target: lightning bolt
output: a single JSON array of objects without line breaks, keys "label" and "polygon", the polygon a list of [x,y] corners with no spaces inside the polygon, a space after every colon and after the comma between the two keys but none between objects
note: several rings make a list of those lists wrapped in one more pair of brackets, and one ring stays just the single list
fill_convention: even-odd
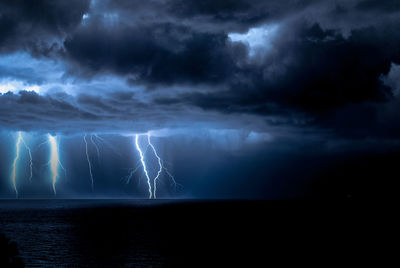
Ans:
[{"label": "lightning bolt", "polygon": [[[148,134],[136,134],[135,138],[135,142],[136,148],[139,153],[140,157],[140,162],[147,180],[148,187],[149,191],[149,199],[153,198],[156,199],[157,197],[157,183],[160,179],[163,172],[164,171],[167,176],[171,179],[173,184],[174,184],[175,188],[179,185],[176,181],[174,177],[169,171],[163,164],[163,161],[159,155],[155,147],[151,141],[151,137],[150,133],[146,133]],[[149,172],[144,158],[144,154],[139,144],[139,139],[141,135],[146,135],[147,139],[148,147],[151,147],[153,153],[157,160],[158,166],[157,173],[152,181],[150,178]],[[134,173],[137,171],[138,167],[133,169],[127,177],[127,184],[130,181]],[[153,189],[152,187],[153,184]]]},{"label": "lightning bolt", "polygon": [[177,183],[174,176],[171,174],[167,168],[163,167],[163,168],[166,173],[170,178],[175,188],[176,191],[178,185],[179,186],[182,188],[183,187],[182,185]]},{"label": "lightning bolt", "polygon": [[147,182],[149,190],[149,199],[153,198],[152,197],[152,192],[151,181],[148,173],[146,164],[144,160],[144,155],[140,147],[139,143],[139,139],[140,135],[138,134],[136,134],[135,139],[135,143],[137,151],[139,152],[141,164],[142,164],[143,170],[147,179]]},{"label": "lightning bolt", "polygon": [[16,184],[17,170],[17,165],[19,160],[20,154],[20,147],[22,140],[22,136],[21,132],[18,132],[18,136],[16,144],[16,153],[15,157],[13,161],[12,170],[12,182],[14,190],[16,194],[17,199],[18,197],[18,192]]},{"label": "lightning bolt", "polygon": [[26,143],[22,137],[22,134],[21,136],[21,140],[29,155],[30,161],[30,175],[29,180],[31,183],[33,176],[33,162],[32,153],[30,148]]},{"label": "lightning bolt", "polygon": [[56,195],[56,183],[59,176],[59,169],[60,165],[61,167],[65,172],[65,168],[62,165],[60,161],[59,154],[58,145],[55,137],[48,134],[48,142],[50,146],[50,162],[49,160],[52,182],[52,186],[54,194]]},{"label": "lightning bolt", "polygon": [[137,168],[131,169],[129,169],[130,171],[129,175],[122,178],[122,179],[126,181],[126,184],[129,184],[133,176],[141,166],[140,162],[136,167]]},{"label": "lightning bolt", "polygon": [[[88,164],[90,177],[91,181],[91,182],[92,192],[94,188],[94,182],[92,170],[92,166],[89,155],[88,150],[87,136],[87,134],[85,134],[83,140],[84,138],[86,152],[86,156]],[[91,135],[91,139],[93,143],[92,137]]]},{"label": "lightning bolt", "polygon": [[22,134],[22,132],[18,132],[18,136],[16,144],[16,153],[12,166],[12,182],[14,190],[16,194],[16,197],[18,197],[18,192],[16,183],[17,175],[17,168],[20,156],[21,146],[22,143],[28,152],[30,159],[30,175],[29,179],[31,182],[33,175],[33,162],[31,150],[24,140]]},{"label": "lightning bolt", "polygon": [[156,176],[153,181],[154,186],[154,190],[153,193],[155,199],[156,197],[157,185],[157,181],[162,173],[163,167],[161,159],[157,153],[156,149],[155,148],[151,142],[151,135],[149,134],[147,134],[148,139],[148,143],[149,145],[152,149],[158,161],[159,169]]}]

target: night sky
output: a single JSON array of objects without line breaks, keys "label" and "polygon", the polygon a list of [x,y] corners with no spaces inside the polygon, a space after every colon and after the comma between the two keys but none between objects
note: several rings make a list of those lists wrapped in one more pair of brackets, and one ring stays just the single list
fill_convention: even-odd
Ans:
[{"label": "night sky", "polygon": [[[131,0],[59,0],[0,0],[0,198],[13,198],[12,169],[19,131],[24,141],[20,146],[16,182],[20,198],[54,197],[50,168],[48,134],[57,138],[61,166],[57,180],[57,198],[148,198],[146,180],[135,145],[135,134],[141,134],[140,141],[151,180],[157,175],[158,165],[156,156],[146,142],[148,132],[164,166],[157,187],[157,198],[240,198],[251,199],[334,198],[377,198],[391,196],[395,190],[392,184],[398,179],[397,168],[400,158],[400,3],[396,0],[337,0],[333,1],[293,0]],[[33,161],[32,178],[30,182],[29,155],[24,143],[30,148]],[[88,157],[91,165],[94,183],[91,187]],[[138,167],[129,181],[127,175]],[[167,173],[174,176],[176,185]]]}]

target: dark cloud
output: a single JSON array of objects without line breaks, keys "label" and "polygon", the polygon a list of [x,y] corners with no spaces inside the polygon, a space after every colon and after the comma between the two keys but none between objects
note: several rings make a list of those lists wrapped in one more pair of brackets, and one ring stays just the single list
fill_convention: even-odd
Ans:
[{"label": "dark cloud", "polygon": [[241,0],[219,0],[215,1],[211,0],[201,1],[189,0],[191,1],[178,0],[168,1],[167,8],[168,12],[174,16],[185,19],[198,19],[199,23],[205,24],[203,27],[208,29],[207,23],[213,23],[216,28],[223,27],[223,31],[230,31],[243,32],[247,31],[250,27],[259,25],[263,23],[276,21],[300,12],[318,1],[312,0],[301,1],[295,0],[273,1],[253,0],[249,1]]},{"label": "dark cloud", "polygon": [[[0,48],[3,53],[26,49],[35,55],[41,53],[65,64],[66,71],[77,89],[76,97],[69,95],[64,100],[51,92],[46,96],[32,95],[30,100],[40,99],[40,104],[34,102],[20,103],[29,93],[1,95],[2,109],[2,121],[6,127],[15,128],[25,125],[16,119],[14,125],[8,118],[30,116],[27,128],[55,128],[57,124],[42,123],[63,120],[80,129],[85,125],[106,130],[136,129],[175,125],[178,117],[184,114],[186,120],[209,122],[243,115],[256,117],[267,126],[285,124],[289,126],[333,129],[341,133],[350,132],[353,122],[364,123],[359,119],[364,113],[375,115],[358,129],[379,128],[381,119],[398,112],[392,105],[398,99],[394,96],[395,74],[389,84],[385,79],[394,64],[400,64],[400,43],[398,5],[392,1],[307,1],[183,1],[179,0],[159,1],[119,1],[74,1],[67,4],[60,1],[38,1],[36,4],[2,1],[0,14],[1,26]],[[250,28],[266,29],[274,24],[278,30],[267,39],[258,35],[262,46],[250,56],[251,48],[242,42],[233,42],[229,37],[231,33],[246,33]],[[128,82],[132,93],[115,88],[93,92],[79,83],[83,80],[95,81],[106,74]],[[17,77],[17,69],[0,70],[0,76]],[[44,83],[45,76],[37,79],[28,75],[21,78],[27,81]],[[138,85],[148,90],[136,95]],[[47,54],[56,43],[57,53]],[[246,122],[236,118],[236,127]],[[9,103],[15,103],[21,112],[11,107]],[[235,120],[229,119],[229,125]]]},{"label": "dark cloud", "polygon": [[46,81],[42,78],[43,77],[38,76],[32,68],[21,67],[19,68],[3,66],[0,65],[0,77],[10,78],[15,79],[21,80],[31,84],[40,84],[44,82]]},{"label": "dark cloud", "polygon": [[[140,102],[132,98],[123,100],[116,98],[105,99],[100,97],[85,95],[81,95],[77,98],[61,93],[43,96],[33,92],[22,91],[18,94],[9,93],[0,95],[0,109],[1,121],[6,128],[28,130],[50,130],[56,132],[67,132],[74,133],[82,131],[90,131],[95,130],[108,132],[112,130],[119,131],[125,127],[130,121],[134,121],[138,115],[144,115],[143,109],[146,108]],[[142,120],[136,120],[139,126],[143,124]],[[147,115],[151,121],[150,113]]]},{"label": "dark cloud", "polygon": [[280,19],[302,11],[318,1],[314,0],[307,0],[303,1],[295,0],[268,1],[258,0],[207,0],[203,1],[189,0],[171,0],[165,1],[161,0],[147,1],[144,3],[138,0],[130,1],[119,0],[115,1],[104,1],[97,4],[98,9],[104,12],[115,12],[122,16],[130,17],[128,21],[136,21],[134,16],[138,16],[142,22],[151,22],[158,21],[169,22],[173,21],[188,25],[197,30],[205,30],[209,32],[232,31],[247,31],[248,28],[266,22]]},{"label": "dark cloud", "polygon": [[235,76],[237,72],[242,72],[242,66],[247,57],[248,52],[246,46],[241,43],[231,43],[228,37],[228,32],[245,32],[250,28],[292,13],[299,12],[309,6],[316,1],[271,1],[266,3],[262,1],[173,1],[152,1],[144,3],[140,1],[108,1],[96,2],[89,17],[77,31],[64,42],[65,52],[64,56],[72,65],[71,74],[90,77],[96,74],[112,73],[125,76],[129,75],[131,83],[158,84],[177,84],[220,83]]},{"label": "dark cloud", "polygon": [[181,83],[215,83],[220,82],[231,76],[236,70],[239,59],[246,56],[246,49],[243,45],[230,43],[225,35],[192,32],[186,27],[169,24],[155,25],[143,25],[132,27],[122,27],[106,29],[98,28],[96,21],[96,26],[91,24],[83,27],[72,37],[65,42],[66,57],[74,62],[73,68],[77,67],[81,74],[92,75],[96,73],[112,72],[121,75],[131,75],[132,83],[160,83],[164,84]]},{"label": "dark cloud", "polygon": [[106,96],[101,96],[82,94],[75,97],[64,93],[41,95],[34,92],[21,91],[17,94],[12,93],[0,94],[0,121],[3,129],[16,130],[75,134],[85,132],[116,133],[137,133],[166,128],[196,128],[200,127],[221,128],[238,128],[257,129],[260,125],[259,120],[246,117],[224,117],[215,113],[206,113],[184,107],[168,108],[163,108],[148,102],[143,102],[128,92],[115,92]]},{"label": "dark cloud", "polygon": [[246,47],[240,43],[232,43],[228,38],[228,32],[246,32],[249,28],[287,14],[301,11],[315,1],[271,1],[267,3],[260,1],[173,1],[152,1],[144,3],[140,1],[107,1],[97,2],[89,17],[76,33],[70,36],[64,43],[66,59],[73,63],[72,74],[91,77],[95,74],[107,72],[131,76],[130,82],[157,84],[169,84],[218,83],[229,79],[241,70],[241,65],[247,56]]},{"label": "dark cloud", "polygon": [[[387,29],[365,28],[353,31],[350,37],[346,38],[334,30],[324,30],[317,24],[310,25],[304,24],[299,27],[288,25],[285,29],[281,29],[281,36],[274,44],[276,50],[265,57],[260,64],[249,65],[245,72],[235,74],[229,81],[224,90],[205,93],[186,93],[170,100],[170,103],[182,101],[207,109],[216,109],[226,112],[250,112],[262,114],[267,114],[276,111],[276,107],[293,110],[302,110],[312,113],[316,113],[344,106],[351,103],[358,103],[366,101],[384,102],[392,99],[392,92],[390,87],[385,84],[381,78],[389,73],[392,63],[399,63],[400,57],[399,51],[400,37],[395,25],[387,25]],[[158,100],[163,103],[169,100]]]},{"label": "dark cloud", "polygon": [[356,7],[361,10],[364,11],[372,11],[386,13],[392,13],[399,12],[400,10],[400,4],[398,1],[394,0],[383,0],[379,1],[369,0],[365,0],[359,2]]},{"label": "dark cloud", "polygon": [[96,120],[97,118],[94,114],[80,109],[69,102],[65,95],[61,95],[52,97],[48,96],[41,96],[33,92],[22,91],[18,94],[9,93],[0,95],[0,116],[3,127],[12,129],[31,130],[38,130],[45,129],[55,131],[65,131],[69,124],[73,132],[78,126],[70,124],[75,121],[79,126],[79,121],[90,120]]},{"label": "dark cloud", "polygon": [[83,14],[88,11],[90,0],[55,1],[47,0],[28,1],[16,0],[2,0],[0,3],[0,53],[5,53],[17,50],[28,50],[33,53],[38,54],[46,54],[64,38],[67,34],[72,32],[81,22]]}]

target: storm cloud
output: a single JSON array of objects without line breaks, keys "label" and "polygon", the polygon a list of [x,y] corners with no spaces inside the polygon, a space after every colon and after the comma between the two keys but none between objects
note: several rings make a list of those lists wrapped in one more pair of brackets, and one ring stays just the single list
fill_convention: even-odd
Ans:
[{"label": "storm cloud", "polygon": [[40,0],[36,1],[5,0],[0,2],[0,52],[5,53],[20,50],[27,50],[36,55],[48,54],[70,33],[80,24],[83,14],[88,11],[90,1],[85,1],[75,0],[66,2],[61,1]]},{"label": "storm cloud", "polygon": [[[325,130],[347,136],[382,135],[391,137],[396,124],[398,75],[395,70],[400,62],[400,8],[396,1],[296,1],[179,1],[69,1],[41,1],[33,3],[24,1],[0,1],[0,54],[4,56],[27,52],[32,61],[39,61],[35,68],[40,70],[40,62],[54,62],[58,73],[46,69],[46,75],[20,68],[0,69],[0,88],[4,88],[0,97],[0,122],[3,128],[45,131],[78,132],[85,130],[112,132],[143,131],[168,127],[188,127],[201,124],[234,128],[262,129],[271,131],[275,128]],[[16,81],[22,81],[24,86],[5,93]],[[41,89],[35,92],[26,92],[34,85]],[[355,121],[360,128],[350,127]],[[258,43],[255,50],[251,42]],[[109,79],[120,82],[108,83]]]}]

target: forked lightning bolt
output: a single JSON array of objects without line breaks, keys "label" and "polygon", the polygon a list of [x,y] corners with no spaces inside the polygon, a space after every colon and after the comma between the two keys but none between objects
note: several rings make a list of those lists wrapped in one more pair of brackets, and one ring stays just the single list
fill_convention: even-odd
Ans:
[{"label": "forked lightning bolt", "polygon": [[[148,187],[149,199],[157,198],[157,185],[164,171],[166,175],[170,177],[175,186],[178,185],[172,175],[163,164],[162,160],[151,140],[151,134],[135,134],[135,145],[140,157],[139,165],[132,171],[128,177],[128,183],[136,171],[141,166],[146,177]],[[57,182],[60,176],[59,172],[61,167],[66,173],[66,171],[60,161],[59,148],[56,136],[48,135],[48,141],[40,145],[47,143],[49,144],[49,166],[51,175],[52,189],[55,195],[57,194],[56,187]],[[21,146],[24,146],[28,153],[30,160],[30,175],[29,180],[32,180],[33,174],[33,169],[32,152],[31,150],[23,138],[22,132],[18,132],[16,143],[16,154],[13,160],[11,178],[16,197],[18,197],[17,176],[18,178],[18,166],[21,156]],[[146,163],[145,154],[149,146],[153,154],[157,160],[157,172],[152,179],[148,165],[152,162]],[[89,153],[88,137],[86,133],[83,138],[85,145],[86,158],[88,163],[91,186],[93,191],[94,185],[93,168]],[[104,142],[103,139],[95,135],[90,135],[90,141],[96,149],[99,158],[99,149],[94,138],[95,137],[100,142]],[[140,137],[145,135],[147,136],[147,145],[146,150],[142,150],[140,143]]]},{"label": "forked lightning bolt", "polygon": [[17,178],[18,172],[17,172],[21,149],[21,145],[22,143],[28,152],[30,159],[30,175],[29,179],[31,182],[33,175],[33,164],[31,150],[25,142],[22,136],[22,132],[18,132],[18,136],[16,144],[16,153],[12,166],[12,182],[14,190],[16,194],[16,197],[18,197],[17,182],[16,183]]},{"label": "forked lightning bolt", "polygon": [[157,185],[157,181],[159,178],[162,172],[163,168],[161,159],[157,153],[156,149],[155,148],[151,142],[151,138],[150,134],[147,134],[148,139],[148,143],[152,149],[158,161],[159,169],[156,176],[153,181],[154,186],[154,190],[153,193],[155,199],[156,197]]},{"label": "forked lightning bolt", "polygon": [[159,180],[159,178],[163,170],[164,170],[167,175],[171,180],[173,185],[174,185],[175,189],[179,186],[182,187],[182,185],[178,184],[175,179],[175,178],[170,172],[163,164],[163,160],[161,159],[152,143],[150,138],[151,136],[150,134],[146,134],[148,135],[148,142],[154,153],[158,161],[159,169],[159,170],[156,177],[154,179],[154,195],[156,199],[156,193],[157,187],[156,189],[157,180]]},{"label": "forked lightning bolt", "polygon": [[[135,138],[135,142],[136,148],[139,153],[140,157],[140,161],[143,168],[144,173],[147,179],[147,181],[149,192],[149,199],[153,198],[156,199],[157,197],[157,182],[158,182],[163,171],[170,177],[175,187],[178,185],[175,180],[175,179],[169,171],[163,166],[163,162],[151,140],[151,136],[148,132],[147,137],[147,141],[149,148],[150,146],[154,155],[157,159],[158,167],[157,173],[152,181],[150,178],[150,176],[146,162],[144,158],[144,154],[139,144],[139,137],[146,134],[136,134]],[[128,183],[135,172],[136,172],[137,168],[130,173],[131,174],[127,177],[128,179]]]},{"label": "forked lightning bolt", "polygon": [[149,190],[149,199],[153,198],[152,197],[152,192],[151,181],[148,172],[146,164],[144,160],[144,155],[140,147],[139,142],[139,134],[136,134],[135,138],[135,142],[136,148],[139,153],[140,157],[140,160],[142,164],[143,170],[147,179],[147,182]]},{"label": "forked lightning bolt", "polygon": [[22,140],[21,140],[28,153],[30,160],[30,175],[29,180],[31,183],[33,176],[33,163],[32,152],[30,148],[26,143],[24,139],[22,137]]}]

